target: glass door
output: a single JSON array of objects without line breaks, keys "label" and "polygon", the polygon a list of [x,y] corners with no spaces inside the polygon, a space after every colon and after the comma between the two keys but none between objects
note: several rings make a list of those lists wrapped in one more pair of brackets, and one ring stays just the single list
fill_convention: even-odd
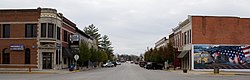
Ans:
[{"label": "glass door", "polygon": [[50,53],[44,52],[43,55],[43,69],[52,69],[52,53]]}]

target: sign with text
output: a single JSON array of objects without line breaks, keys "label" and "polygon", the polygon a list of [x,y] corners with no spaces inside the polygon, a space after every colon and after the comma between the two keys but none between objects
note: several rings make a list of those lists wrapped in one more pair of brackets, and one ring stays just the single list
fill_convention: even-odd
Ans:
[{"label": "sign with text", "polygon": [[70,35],[70,41],[79,41],[79,35]]},{"label": "sign with text", "polygon": [[24,45],[22,44],[11,44],[10,46],[10,50],[19,51],[24,50]]}]

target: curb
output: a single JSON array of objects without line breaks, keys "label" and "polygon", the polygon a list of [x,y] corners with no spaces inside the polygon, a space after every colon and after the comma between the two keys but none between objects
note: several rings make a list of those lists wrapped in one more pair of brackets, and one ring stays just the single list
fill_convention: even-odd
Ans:
[{"label": "curb", "polygon": [[0,72],[0,74],[57,74],[59,73],[53,72]]},{"label": "curb", "polygon": [[240,73],[234,72],[220,72],[219,74],[215,74],[212,72],[206,72],[200,71],[202,72],[193,71],[189,71],[186,73],[184,73],[180,70],[162,70],[164,71],[171,72],[175,72],[185,74],[190,74],[203,75],[219,75],[217,76],[221,75],[225,75],[223,76],[227,75],[230,76],[235,75],[239,75],[250,76],[250,73],[244,73],[238,72]]}]

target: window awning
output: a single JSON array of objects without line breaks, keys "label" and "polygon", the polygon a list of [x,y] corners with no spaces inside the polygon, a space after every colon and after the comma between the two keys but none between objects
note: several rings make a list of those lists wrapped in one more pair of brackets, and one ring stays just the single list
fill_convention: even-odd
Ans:
[{"label": "window awning", "polygon": [[177,57],[178,58],[183,58],[189,51],[190,50],[185,50],[181,52]]},{"label": "window awning", "polygon": [[63,46],[63,52],[62,52],[64,57],[68,57],[73,59],[73,58],[76,53],[72,50],[68,48],[64,48]]}]

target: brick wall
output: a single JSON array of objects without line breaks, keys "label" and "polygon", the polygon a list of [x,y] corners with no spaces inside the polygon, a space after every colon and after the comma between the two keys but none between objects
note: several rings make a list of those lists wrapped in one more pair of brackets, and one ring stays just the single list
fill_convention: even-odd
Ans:
[{"label": "brick wall", "polygon": [[[69,47],[68,44],[70,43],[67,43],[70,42],[69,39],[68,40],[68,42],[67,42],[64,41],[64,31],[66,30],[68,34],[67,33],[68,37],[69,38],[70,35],[76,33],[75,26],[76,28],[76,25],[66,18],[65,17],[63,18],[64,24],[63,22],[62,26],[64,29],[63,28],[62,39],[62,46],[65,47]],[[69,33],[69,31],[70,31],[70,32]],[[72,32],[73,32],[73,33],[72,34]]]},{"label": "brick wall", "polygon": [[[10,45],[13,44],[24,44],[25,48],[29,48],[30,50],[31,57],[30,61],[31,59],[31,64],[37,64],[37,48],[32,48],[32,45],[37,46],[37,40],[35,39],[27,39],[29,40],[25,39],[27,40],[21,39],[16,39],[12,40],[8,39],[5,40],[1,39],[0,42],[1,46],[0,44],[0,51],[1,51],[0,53],[2,54],[3,53],[3,49],[6,48],[8,48],[9,50]],[[25,62],[25,53],[24,49],[23,51],[12,51],[10,50],[10,64],[24,64]],[[2,55],[1,56],[0,59],[1,61],[0,63],[2,63]]]},{"label": "brick wall", "polygon": [[28,10],[22,9],[18,9],[20,10],[0,10],[0,22],[23,22],[27,21],[25,22],[34,21],[38,21],[38,19],[40,16],[40,10],[38,9],[26,9]]},{"label": "brick wall", "polygon": [[2,24],[0,24],[0,39],[2,36]]},{"label": "brick wall", "polygon": [[[35,47],[37,47],[37,39],[29,39],[25,38],[25,24],[28,24],[32,22],[38,22],[38,20],[40,16],[40,9],[22,9],[14,10],[16,9],[12,9],[10,10],[0,10],[0,25],[3,24],[10,24],[10,38],[1,38],[2,36],[2,27],[0,26],[0,47],[0,65],[2,62],[2,57],[3,49],[6,48],[10,49],[9,48],[11,44],[24,44],[25,46],[25,48],[29,48],[30,49],[31,59],[31,64],[38,64],[37,61],[37,48],[33,48],[32,49],[33,44]],[[25,50],[21,51],[10,51],[10,64],[24,64],[25,62]]]},{"label": "brick wall", "polygon": [[193,16],[192,19],[192,43],[195,44],[250,44],[250,34],[249,36],[250,28],[250,19],[244,19],[236,17],[221,17],[203,16]]}]

